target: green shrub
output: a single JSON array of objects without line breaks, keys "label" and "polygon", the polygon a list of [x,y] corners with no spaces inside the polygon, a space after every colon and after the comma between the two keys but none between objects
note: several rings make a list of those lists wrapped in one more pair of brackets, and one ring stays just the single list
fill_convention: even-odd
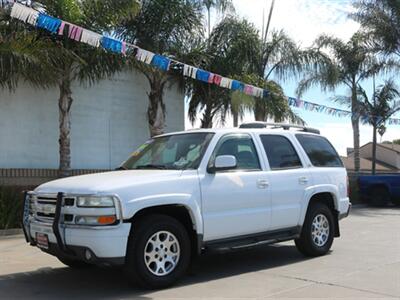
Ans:
[{"label": "green shrub", "polygon": [[0,186],[0,229],[5,229],[20,228],[21,224],[23,204],[23,190],[29,190],[29,188],[25,187]]}]

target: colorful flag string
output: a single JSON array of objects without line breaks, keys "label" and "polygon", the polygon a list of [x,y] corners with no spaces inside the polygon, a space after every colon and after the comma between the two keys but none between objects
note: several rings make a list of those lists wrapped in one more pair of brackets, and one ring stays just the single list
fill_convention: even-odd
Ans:
[{"label": "colorful flag string", "polygon": [[[155,53],[140,48],[124,41],[105,35],[101,35],[92,31],[88,30],[38,11],[26,5],[10,0],[1,0],[2,7],[4,2],[12,5],[10,16],[26,23],[58,35],[65,36],[78,42],[84,43],[94,47],[100,47],[111,52],[126,55],[128,53],[133,54],[138,61],[151,65],[164,71],[170,71],[179,72],[182,76],[235,91],[239,91],[251,96],[258,98],[266,98],[271,94],[267,90],[232,79],[204,70],[194,67]],[[309,111],[327,114],[338,117],[352,117],[352,112],[322,105],[298,99],[292,97],[288,97],[288,105]],[[391,125],[400,125],[400,119],[392,118],[387,121]],[[368,122],[370,117],[366,116],[360,116],[363,122]]]}]

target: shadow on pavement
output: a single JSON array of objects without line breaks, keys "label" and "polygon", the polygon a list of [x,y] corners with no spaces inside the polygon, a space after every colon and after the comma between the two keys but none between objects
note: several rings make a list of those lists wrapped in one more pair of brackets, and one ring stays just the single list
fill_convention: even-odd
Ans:
[{"label": "shadow on pavement", "polygon": [[[128,281],[120,269],[96,268],[81,270],[75,270],[68,268],[45,268],[31,272],[12,274],[0,276],[0,299],[29,298],[51,299],[70,298],[102,299],[134,297],[138,299],[151,299],[145,295],[152,292],[139,289]],[[222,254],[215,254],[203,256],[195,260],[187,276],[177,286],[185,286],[251,272],[265,270],[292,264],[306,260],[297,250],[295,245],[283,245],[265,246],[247,250]]]},{"label": "shadow on pavement", "polygon": [[396,216],[400,216],[400,207],[398,206],[390,205],[383,207],[379,207],[375,206],[365,205],[365,206],[353,208],[351,211],[350,216],[352,215],[370,217],[378,217],[391,215]]}]

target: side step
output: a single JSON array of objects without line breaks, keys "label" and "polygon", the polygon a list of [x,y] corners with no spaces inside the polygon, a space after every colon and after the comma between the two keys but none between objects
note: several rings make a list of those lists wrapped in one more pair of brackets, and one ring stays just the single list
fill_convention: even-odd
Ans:
[{"label": "side step", "polygon": [[258,246],[277,243],[295,239],[300,237],[301,229],[300,227],[294,227],[288,229],[273,231],[266,232],[253,235],[249,235],[207,242],[205,243],[204,248],[206,252],[224,252],[250,248]]}]

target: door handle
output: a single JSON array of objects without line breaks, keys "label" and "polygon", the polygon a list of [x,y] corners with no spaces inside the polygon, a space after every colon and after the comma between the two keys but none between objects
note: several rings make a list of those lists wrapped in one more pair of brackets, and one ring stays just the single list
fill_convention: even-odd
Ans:
[{"label": "door handle", "polygon": [[299,183],[303,185],[308,183],[308,181],[309,181],[307,177],[300,177],[299,179]]},{"label": "door handle", "polygon": [[257,187],[261,189],[264,189],[268,187],[269,186],[269,182],[266,180],[260,179],[258,180],[257,181]]}]

